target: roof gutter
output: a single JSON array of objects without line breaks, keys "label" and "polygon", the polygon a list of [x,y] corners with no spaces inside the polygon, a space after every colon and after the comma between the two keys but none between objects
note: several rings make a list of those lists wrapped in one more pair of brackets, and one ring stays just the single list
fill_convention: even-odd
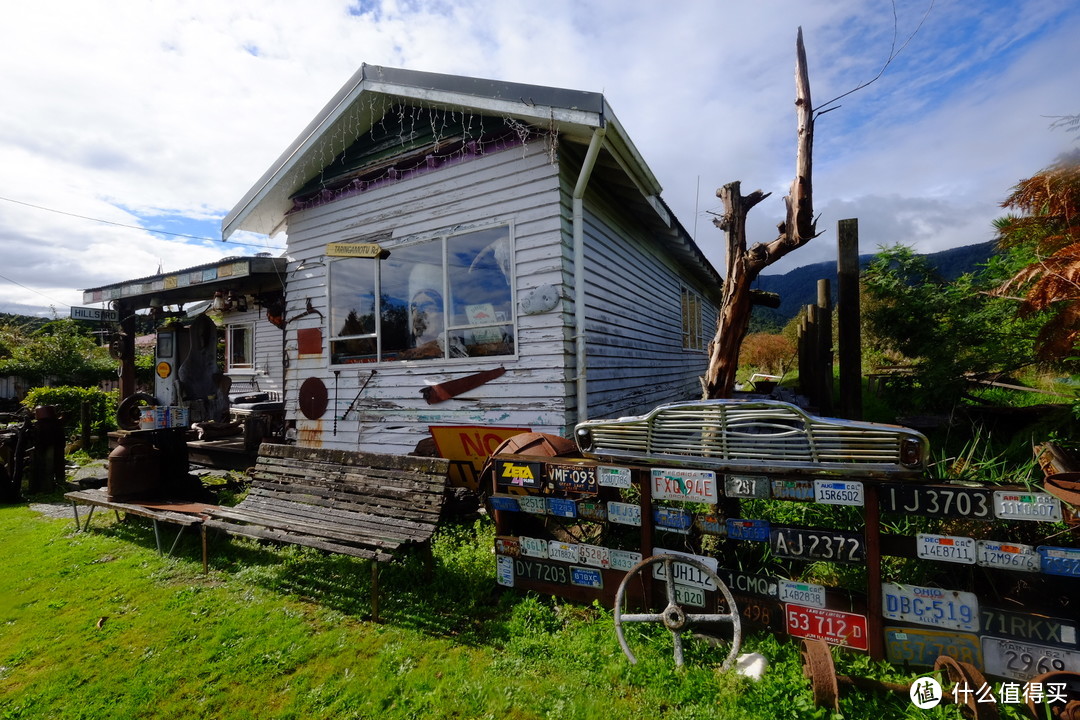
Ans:
[{"label": "roof gutter", "polygon": [[594,130],[572,196],[572,219],[575,296],[575,366],[576,372],[575,381],[577,396],[577,423],[588,419],[586,332],[586,296],[584,237],[583,226],[583,197],[605,137],[605,127],[599,127]]}]

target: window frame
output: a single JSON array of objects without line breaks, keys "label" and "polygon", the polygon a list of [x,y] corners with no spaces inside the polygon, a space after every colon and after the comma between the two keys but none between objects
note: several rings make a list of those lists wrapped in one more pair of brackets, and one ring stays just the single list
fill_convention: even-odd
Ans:
[{"label": "window frame", "polygon": [[681,340],[682,350],[690,352],[702,352],[708,347],[708,339],[704,315],[706,305],[705,300],[701,293],[685,285],[680,285]]},{"label": "window frame", "polygon": [[[247,373],[255,374],[256,370],[255,353],[255,323],[251,321],[244,322],[230,322],[225,324],[225,349],[226,373],[242,374]],[[234,343],[233,334],[237,331],[242,331],[246,337],[246,345],[251,360],[246,363],[237,364],[233,362],[233,351]]]},{"label": "window frame", "polygon": [[[334,263],[346,261],[375,262],[373,283],[375,326],[375,332],[352,335],[339,335],[327,333],[327,362],[330,367],[344,368],[359,365],[370,365],[374,367],[398,367],[439,363],[465,364],[488,361],[499,362],[519,359],[519,314],[517,310],[516,255],[514,222],[501,221],[483,225],[455,226],[433,233],[406,237],[392,244],[385,242],[385,236],[381,237],[384,247],[390,254],[429,243],[438,243],[441,266],[441,287],[444,322],[442,336],[448,338],[452,333],[489,327],[493,328],[510,325],[513,335],[513,353],[457,357],[444,348],[442,356],[429,358],[389,359],[384,358],[382,315],[383,258],[327,258],[326,287],[328,314],[333,312],[334,290],[331,267]],[[451,322],[454,314],[449,306],[453,291],[450,285],[450,279],[448,251],[452,238],[500,228],[506,228],[511,275],[509,282],[510,297],[509,302],[510,318],[478,326]],[[334,343],[341,341],[374,339],[375,359],[350,362],[334,362]],[[349,243],[371,242],[371,236],[342,240]]]}]

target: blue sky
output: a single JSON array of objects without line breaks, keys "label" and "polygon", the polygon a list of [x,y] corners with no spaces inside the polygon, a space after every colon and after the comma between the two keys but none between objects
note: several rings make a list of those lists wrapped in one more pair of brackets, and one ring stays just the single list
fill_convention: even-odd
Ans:
[{"label": "blue sky", "polygon": [[[815,154],[815,205],[824,234],[771,270],[778,271],[835,257],[835,222],[858,216],[864,253],[900,241],[926,252],[992,239],[991,223],[1011,186],[1077,145],[1078,135],[1048,128],[1053,116],[1080,113],[1080,5],[1071,0],[769,0],[740,4],[699,0],[552,0],[542,4],[503,0],[383,1],[191,0],[149,4],[140,0],[64,0],[13,6],[0,29],[0,198],[0,221],[0,311],[67,315],[67,305],[81,305],[81,289],[236,255],[283,248],[284,238],[240,234],[221,244],[220,220],[362,63],[603,92],[664,189],[663,197],[716,265],[723,266],[723,235],[710,224],[717,188],[733,179],[774,193],[750,215],[750,241],[771,241],[794,168],[793,64],[796,29],[803,26],[815,105],[842,94],[875,77],[894,47],[916,33],[878,80],[846,98],[817,122]],[[130,229],[127,225],[197,236],[199,240]],[[90,222],[71,215],[99,218],[117,225]]]}]

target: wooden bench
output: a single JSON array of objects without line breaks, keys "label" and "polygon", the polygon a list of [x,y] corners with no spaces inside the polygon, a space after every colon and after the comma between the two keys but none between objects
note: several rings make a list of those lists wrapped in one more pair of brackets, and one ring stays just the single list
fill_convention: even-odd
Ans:
[{"label": "wooden bench", "polygon": [[247,495],[235,508],[214,507],[203,524],[203,572],[208,570],[207,530],[213,529],[240,536],[305,546],[372,560],[372,616],[378,620],[378,563],[393,560],[404,548],[419,547],[430,553],[430,540],[438,524],[446,494],[448,460],[437,458],[376,454],[272,444],[261,445]]},{"label": "wooden bench", "polygon": [[[132,501],[124,502],[110,499],[105,489],[87,489],[65,493],[64,498],[71,500],[77,531],[87,531],[95,508],[100,507],[113,510],[119,518],[119,513],[149,518],[153,523],[155,539],[159,554],[163,554],[159,529],[159,522],[181,526],[169,550],[168,555],[172,554],[184,530],[189,527],[201,524],[206,513],[214,507],[206,504],[167,500],[139,502]],[[85,521],[80,522],[78,507],[80,504],[90,505]]]}]

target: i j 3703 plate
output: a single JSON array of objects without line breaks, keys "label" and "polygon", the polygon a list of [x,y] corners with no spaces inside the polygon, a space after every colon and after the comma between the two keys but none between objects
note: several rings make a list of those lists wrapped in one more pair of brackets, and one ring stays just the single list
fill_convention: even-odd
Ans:
[{"label": "i j 3703 plate", "polygon": [[993,493],[988,489],[957,486],[886,483],[881,486],[879,494],[879,503],[882,511],[934,517],[958,517],[985,520],[994,520]]}]

